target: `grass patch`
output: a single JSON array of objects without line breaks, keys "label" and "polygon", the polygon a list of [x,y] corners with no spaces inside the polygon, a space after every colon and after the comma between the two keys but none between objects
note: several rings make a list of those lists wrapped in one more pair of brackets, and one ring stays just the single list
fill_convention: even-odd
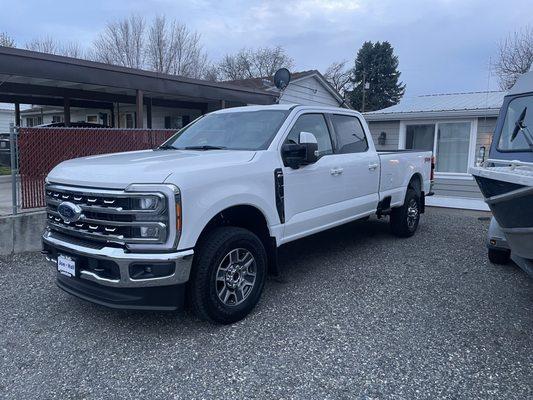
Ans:
[{"label": "grass patch", "polygon": [[11,171],[9,167],[4,166],[0,166],[0,175],[10,175],[11,173]]}]

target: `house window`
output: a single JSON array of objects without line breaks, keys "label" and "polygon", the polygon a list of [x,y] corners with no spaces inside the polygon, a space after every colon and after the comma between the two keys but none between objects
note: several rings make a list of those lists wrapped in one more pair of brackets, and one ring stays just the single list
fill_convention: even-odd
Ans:
[{"label": "house window", "polygon": [[473,124],[469,121],[447,121],[441,122],[418,124],[409,124],[405,126],[404,144],[406,149],[422,150],[431,151],[436,155],[436,172],[446,174],[467,174],[468,168],[472,162],[475,143],[475,135],[472,128]]},{"label": "house window", "polygon": [[180,129],[184,126],[183,123],[183,117],[181,116],[165,116],[165,129]]},{"label": "house window", "polygon": [[52,123],[58,123],[62,122],[62,116],[60,115],[53,115],[52,118]]},{"label": "house window", "polygon": [[86,118],[86,122],[91,123],[98,123],[98,115],[87,115]]},{"label": "house window", "polygon": [[434,142],[435,124],[426,124],[422,125],[408,125],[406,128],[406,142],[405,149],[411,149],[433,151],[434,149]]},{"label": "house window", "polygon": [[130,129],[135,128],[135,122],[133,116],[133,114],[129,113],[127,114],[120,114],[120,127],[122,128],[126,128]]},{"label": "house window", "polygon": [[40,116],[34,116],[32,117],[27,117],[26,120],[26,126],[29,127],[37,126],[42,124],[42,117]]},{"label": "house window", "polygon": [[467,173],[468,169],[471,124],[468,122],[459,122],[455,123],[439,123],[438,128],[436,150],[436,172]]}]

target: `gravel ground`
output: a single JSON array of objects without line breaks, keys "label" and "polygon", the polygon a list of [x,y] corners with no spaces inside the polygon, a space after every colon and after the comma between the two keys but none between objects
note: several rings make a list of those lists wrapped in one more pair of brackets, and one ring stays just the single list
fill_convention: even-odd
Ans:
[{"label": "gravel ground", "polygon": [[533,282],[515,266],[499,267],[488,262],[484,242],[488,221],[479,219],[480,214],[429,209],[414,238],[400,240],[389,235],[387,222],[374,220],[354,223],[285,246],[280,257],[285,271],[280,279],[269,279],[261,302],[250,317],[232,326],[215,326],[199,321],[189,313],[148,313],[110,310],[78,300],[60,291],[55,285],[52,267],[38,254],[26,254],[0,259],[0,299],[2,303],[0,310],[0,396],[7,399],[162,398],[231,398],[360,399],[407,398],[524,399],[533,397]]}]

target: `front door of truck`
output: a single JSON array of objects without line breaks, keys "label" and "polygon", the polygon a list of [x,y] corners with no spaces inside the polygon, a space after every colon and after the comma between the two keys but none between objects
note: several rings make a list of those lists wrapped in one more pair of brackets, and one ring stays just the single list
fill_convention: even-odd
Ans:
[{"label": "front door of truck", "polygon": [[325,116],[320,113],[308,113],[299,115],[285,140],[286,143],[298,143],[299,132],[310,132],[316,137],[318,146],[318,159],[315,163],[308,165],[303,165],[296,169],[288,167],[283,167],[284,182],[285,238],[288,241],[311,233],[334,222],[336,218],[338,203],[343,200],[345,189],[341,182],[342,177],[338,172],[339,165],[337,161],[338,157],[334,154],[332,137]]}]

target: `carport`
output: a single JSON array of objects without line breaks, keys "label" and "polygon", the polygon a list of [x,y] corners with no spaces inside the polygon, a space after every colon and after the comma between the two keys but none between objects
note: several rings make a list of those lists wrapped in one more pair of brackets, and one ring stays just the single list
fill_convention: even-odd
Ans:
[{"label": "carport", "polygon": [[65,126],[69,126],[71,121],[71,107],[109,110],[111,126],[120,128],[120,118],[115,118],[121,105],[135,105],[135,128],[152,128],[152,107],[164,107],[197,110],[201,113],[225,107],[250,104],[271,104],[275,102],[275,96],[271,93],[229,84],[193,79],[110,65],[90,61],[11,48],[0,47],[0,102],[14,103],[16,125],[20,126],[20,104],[26,104],[61,107],[63,111]]}]

